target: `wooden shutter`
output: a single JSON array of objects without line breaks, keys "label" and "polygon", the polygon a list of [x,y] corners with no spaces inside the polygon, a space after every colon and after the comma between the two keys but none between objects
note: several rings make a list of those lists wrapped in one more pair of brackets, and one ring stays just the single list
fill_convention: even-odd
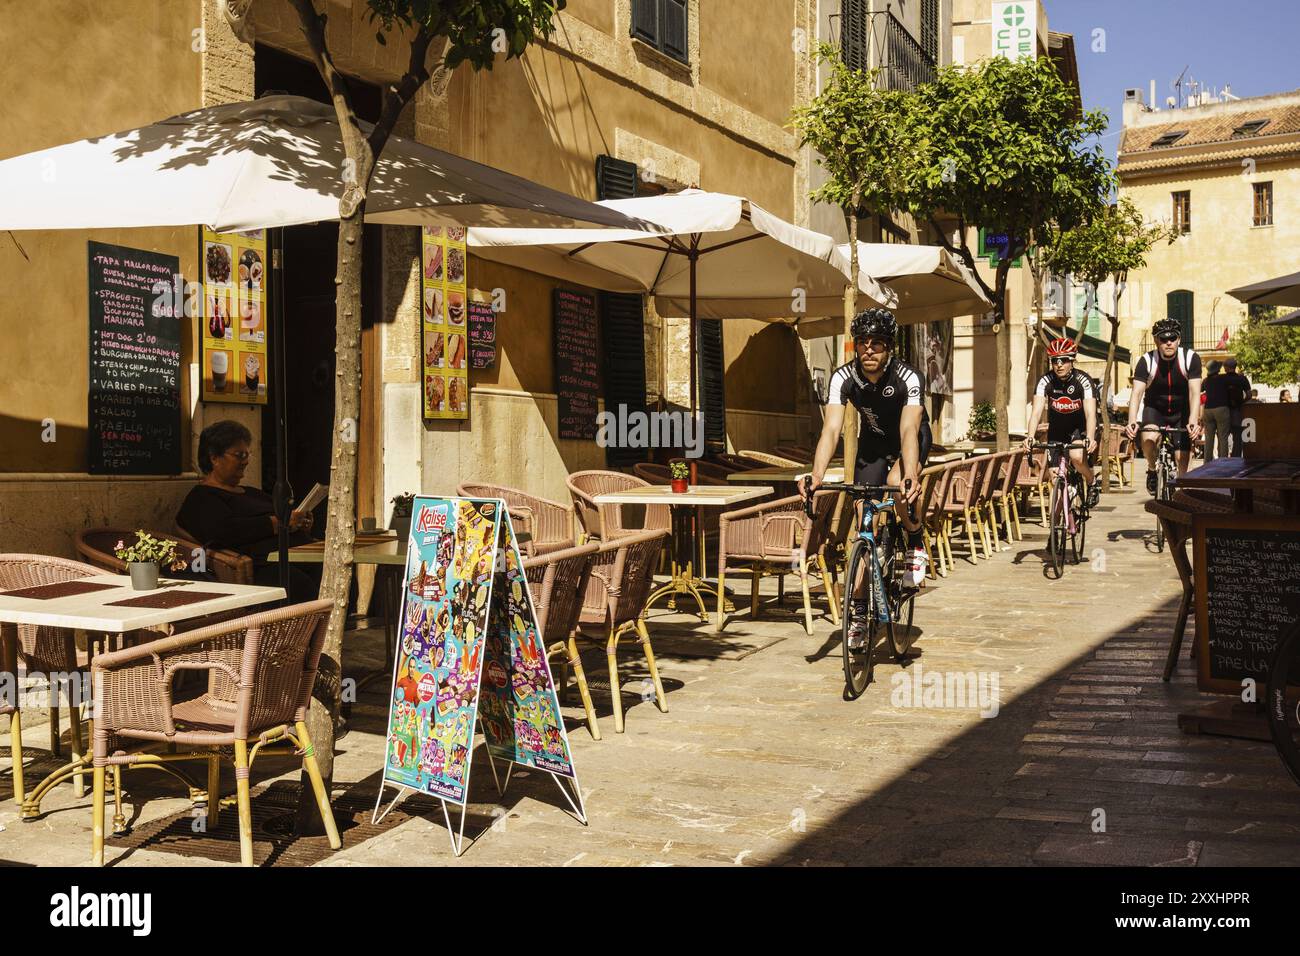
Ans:
[{"label": "wooden shutter", "polygon": [[724,369],[722,321],[705,319],[697,321],[698,397],[699,409],[703,416],[705,441],[711,445],[716,444],[726,447],[726,412],[724,388]]},{"label": "wooden shutter", "polygon": [[638,174],[637,166],[633,163],[601,154],[596,157],[596,190],[597,200],[634,198],[637,192]]},{"label": "wooden shutter", "polygon": [[662,51],[683,62],[689,62],[688,39],[688,19],[687,0],[660,0],[659,44]]},{"label": "wooden shutter", "polygon": [[[616,416],[620,415],[620,406],[626,406],[626,413],[647,412],[644,337],[644,308],[642,295],[601,292],[600,297],[601,330],[603,361],[603,395],[606,411]],[[606,450],[607,466],[621,467],[649,459],[647,449],[608,446]]]},{"label": "wooden shutter", "polygon": [[840,23],[840,35],[841,55],[844,63],[850,68],[864,70],[869,69],[867,36],[868,22],[868,0],[841,0]]},{"label": "wooden shutter", "polygon": [[657,47],[659,43],[659,14],[660,0],[632,0],[632,9],[631,32],[632,36]]},{"label": "wooden shutter", "polygon": [[1181,324],[1182,344],[1188,348],[1192,348],[1194,339],[1194,326],[1193,293],[1188,290],[1175,290],[1167,294],[1167,315]]}]

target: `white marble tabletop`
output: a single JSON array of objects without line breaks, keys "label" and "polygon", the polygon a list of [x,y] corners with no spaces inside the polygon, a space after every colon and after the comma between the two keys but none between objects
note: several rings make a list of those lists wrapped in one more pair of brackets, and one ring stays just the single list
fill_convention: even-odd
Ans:
[{"label": "white marble tabletop", "polygon": [[[172,623],[213,613],[268,603],[284,599],[287,595],[283,588],[213,582],[188,581],[160,578],[160,585],[168,584],[172,586],[154,591],[139,591],[132,589],[130,576],[106,574],[76,579],[79,583],[111,584],[113,588],[46,599],[13,596],[11,592],[0,592],[0,622],[58,627],[97,632],[120,633]],[[173,589],[221,594],[221,596],[175,607],[161,608],[110,606],[116,602]]]},{"label": "white marble tabletop", "polygon": [[673,492],[670,485],[652,485],[596,495],[593,500],[599,505],[658,504],[723,507],[771,494],[774,490],[769,486],[737,486],[690,485],[687,492]]}]

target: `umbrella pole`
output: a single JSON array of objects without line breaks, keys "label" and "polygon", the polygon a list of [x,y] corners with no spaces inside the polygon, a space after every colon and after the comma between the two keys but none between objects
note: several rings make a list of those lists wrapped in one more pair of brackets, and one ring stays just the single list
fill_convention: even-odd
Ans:
[{"label": "umbrella pole", "polygon": [[289,581],[288,543],[291,490],[287,477],[286,374],[283,270],[283,228],[268,229],[272,277],[270,290],[272,321],[272,353],[275,431],[276,479],[273,491],[273,501],[278,524],[278,564],[280,584],[288,593]]}]

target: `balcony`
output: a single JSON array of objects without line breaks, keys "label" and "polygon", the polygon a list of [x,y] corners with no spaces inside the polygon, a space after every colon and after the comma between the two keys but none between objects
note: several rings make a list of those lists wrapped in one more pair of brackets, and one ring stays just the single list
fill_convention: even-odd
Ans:
[{"label": "balcony", "polygon": [[[900,20],[890,11],[868,12],[866,2],[847,0],[841,6],[841,55],[845,63],[855,69],[876,68],[880,70],[879,82],[883,89],[911,91],[921,84],[934,81],[937,70],[937,56],[912,35]],[[937,19],[935,23],[924,22],[922,28],[927,45],[937,48]],[[928,3],[923,10],[923,18],[937,18],[937,6]]]}]

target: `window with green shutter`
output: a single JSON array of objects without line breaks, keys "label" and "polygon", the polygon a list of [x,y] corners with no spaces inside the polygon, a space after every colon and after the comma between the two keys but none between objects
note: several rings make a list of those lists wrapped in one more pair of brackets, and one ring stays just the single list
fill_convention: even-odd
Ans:
[{"label": "window with green shutter", "polygon": [[682,63],[689,63],[688,22],[688,0],[632,0],[631,35]]},{"label": "window with green shutter", "polygon": [[726,409],[724,387],[724,367],[722,321],[705,319],[697,321],[698,407],[703,419],[705,441],[710,445],[725,448],[726,438]]},{"label": "window with green shutter", "polygon": [[840,37],[841,57],[846,66],[852,69],[865,70],[869,69],[868,54],[868,0],[841,0],[840,17]]}]

